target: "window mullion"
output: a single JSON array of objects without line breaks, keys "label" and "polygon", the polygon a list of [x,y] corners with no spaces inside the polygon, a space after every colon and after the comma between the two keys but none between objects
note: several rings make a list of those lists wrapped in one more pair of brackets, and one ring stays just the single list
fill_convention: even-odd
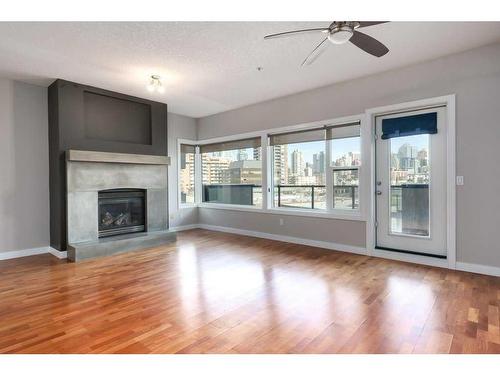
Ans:
[{"label": "window mullion", "polygon": [[200,204],[202,200],[202,164],[201,155],[199,151],[199,146],[196,146],[195,161],[195,204]]},{"label": "window mullion", "polygon": [[328,212],[332,212],[334,208],[333,207],[333,174],[331,166],[332,152],[332,143],[330,139],[325,142],[326,151],[325,149],[325,174],[326,196],[326,208]]},{"label": "window mullion", "polygon": [[269,140],[267,134],[263,134],[261,137],[261,148],[262,182],[262,208],[267,209],[271,207],[272,195],[273,183],[271,163],[272,163],[272,158],[271,153],[272,147],[269,146]]}]

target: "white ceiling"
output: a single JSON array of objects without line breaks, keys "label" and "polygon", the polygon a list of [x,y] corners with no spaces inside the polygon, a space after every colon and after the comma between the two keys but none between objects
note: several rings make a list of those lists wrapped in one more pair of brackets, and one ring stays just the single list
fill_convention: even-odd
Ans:
[{"label": "white ceiling", "polygon": [[[382,58],[374,58],[350,44],[339,46],[331,45],[321,58],[309,67],[300,67],[301,62],[321,39],[323,34],[307,35],[263,41],[263,35],[300,28],[327,26],[330,22],[232,22],[88,23],[0,23],[0,76],[48,86],[56,77],[167,103],[170,111],[194,117],[201,117],[262,101],[439,57],[500,41],[500,22],[483,22],[459,23],[455,22],[429,23],[395,22],[365,28],[364,32],[380,40],[389,47],[390,52]],[[166,94],[150,94],[145,88],[150,74],[158,74],[164,77]],[[257,66],[262,66],[265,70],[258,72]]]}]

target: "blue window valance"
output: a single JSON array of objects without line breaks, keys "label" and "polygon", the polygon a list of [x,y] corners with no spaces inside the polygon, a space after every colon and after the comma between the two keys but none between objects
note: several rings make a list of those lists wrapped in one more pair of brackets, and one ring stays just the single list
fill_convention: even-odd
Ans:
[{"label": "blue window valance", "polygon": [[437,113],[435,112],[422,114],[388,119],[382,120],[382,139],[389,139],[391,138],[407,136],[423,134],[437,134]]}]

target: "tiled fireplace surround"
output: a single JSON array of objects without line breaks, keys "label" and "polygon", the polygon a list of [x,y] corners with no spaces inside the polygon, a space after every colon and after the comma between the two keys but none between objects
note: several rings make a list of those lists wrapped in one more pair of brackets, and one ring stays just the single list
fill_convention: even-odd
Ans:
[{"label": "tiled fireplace surround", "polygon": [[[167,179],[168,157],[160,156],[69,150],[66,154],[67,194],[67,214],[68,258],[73,261],[158,245],[175,239],[175,233],[168,232],[168,215],[167,200],[168,194]],[[104,238],[98,238],[98,191],[123,188],[142,189],[146,190],[146,232],[128,234]]]}]

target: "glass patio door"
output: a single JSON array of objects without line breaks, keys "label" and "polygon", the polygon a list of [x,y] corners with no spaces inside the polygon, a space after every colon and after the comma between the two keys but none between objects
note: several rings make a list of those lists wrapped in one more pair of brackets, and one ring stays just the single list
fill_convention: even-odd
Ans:
[{"label": "glass patio door", "polygon": [[446,107],[438,107],[429,109],[378,116],[376,120],[376,248],[381,249],[407,252],[442,257],[446,257],[446,208]]}]

